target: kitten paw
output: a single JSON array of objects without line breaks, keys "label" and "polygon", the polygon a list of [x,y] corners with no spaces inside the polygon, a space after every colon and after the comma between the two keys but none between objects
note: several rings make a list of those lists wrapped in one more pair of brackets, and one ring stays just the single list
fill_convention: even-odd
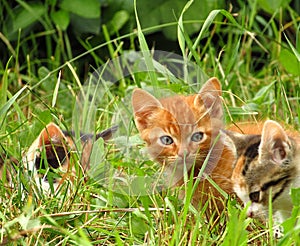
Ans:
[{"label": "kitten paw", "polygon": [[284,234],[283,233],[284,229],[283,231],[283,227],[278,225],[278,226],[275,227],[273,231],[273,234],[274,238],[278,239],[282,237],[283,237]]}]

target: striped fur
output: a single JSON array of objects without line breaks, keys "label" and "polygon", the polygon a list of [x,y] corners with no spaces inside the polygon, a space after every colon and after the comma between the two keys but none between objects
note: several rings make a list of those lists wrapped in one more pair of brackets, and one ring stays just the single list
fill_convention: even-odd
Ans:
[{"label": "striped fur", "polygon": [[272,204],[274,219],[279,223],[285,220],[290,214],[292,210],[292,204],[290,196],[290,189],[293,187],[300,187],[300,143],[298,133],[286,131],[275,121],[268,120],[264,123],[261,135],[245,135],[230,131],[226,131],[227,135],[231,138],[236,147],[237,159],[232,176],[232,180],[234,184],[234,190],[245,205],[249,202],[251,203],[248,212],[248,216],[258,218],[262,220],[267,220],[268,216],[269,200],[270,195],[272,198]]},{"label": "striped fur", "polygon": [[[146,143],[148,147],[148,153],[163,166],[165,173],[165,178],[164,182],[172,186],[179,186],[183,184],[184,168],[190,171],[194,164],[194,177],[196,178],[207,156],[208,162],[205,171],[221,188],[228,193],[232,193],[231,175],[234,156],[230,149],[224,145],[222,136],[215,142],[219,135],[219,131],[223,126],[222,116],[223,116],[221,96],[221,86],[219,81],[215,78],[210,78],[203,86],[198,94],[186,96],[176,95],[176,96],[157,99],[146,91],[139,89],[134,90],[132,97],[132,102],[134,113],[135,122],[141,137]],[[224,197],[205,179],[201,176],[201,181],[193,196],[192,202],[197,208],[200,203],[207,203],[209,196],[213,197],[218,207],[211,205],[211,210],[218,213],[218,208],[222,211],[224,203]],[[166,145],[165,139],[169,141]]]}]

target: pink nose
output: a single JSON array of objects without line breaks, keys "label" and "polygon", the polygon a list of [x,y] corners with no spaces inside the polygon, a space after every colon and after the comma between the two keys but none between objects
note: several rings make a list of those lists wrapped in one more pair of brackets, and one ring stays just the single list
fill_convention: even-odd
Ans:
[{"label": "pink nose", "polygon": [[178,157],[183,158],[181,159],[185,159],[188,158],[189,154],[186,152],[180,152],[179,154],[178,152]]},{"label": "pink nose", "polygon": [[189,153],[185,150],[180,150],[178,153],[178,157],[182,158],[183,159],[188,157],[189,155]]},{"label": "pink nose", "polygon": [[253,218],[254,216],[254,215],[253,211],[249,211],[248,210],[247,215],[249,218]]}]

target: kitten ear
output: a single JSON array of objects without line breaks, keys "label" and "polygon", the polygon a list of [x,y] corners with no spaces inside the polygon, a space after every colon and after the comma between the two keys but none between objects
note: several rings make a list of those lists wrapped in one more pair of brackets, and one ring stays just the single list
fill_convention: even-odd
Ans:
[{"label": "kitten ear", "polygon": [[63,144],[61,143],[65,141],[65,135],[57,125],[53,123],[50,123],[42,130],[39,136],[39,146],[37,147],[40,147],[44,145],[55,144]]},{"label": "kitten ear", "polygon": [[195,97],[194,102],[195,107],[199,108],[204,103],[205,107],[210,111],[210,116],[216,118],[222,118],[223,114],[222,102],[221,101],[220,97],[222,94],[220,81],[216,78],[214,77],[210,79],[204,84],[199,92],[199,94]]},{"label": "kitten ear", "polygon": [[207,81],[206,82],[202,87],[199,93],[210,92],[215,92],[216,95],[221,96],[222,94],[221,88],[221,84],[219,80],[217,79],[219,78],[213,77],[211,78]]},{"label": "kitten ear", "polygon": [[151,116],[155,113],[155,109],[160,108],[162,108],[162,105],[159,100],[147,92],[141,89],[138,88],[133,91],[132,98],[132,103],[134,114],[135,121],[137,126],[138,130],[141,131],[147,127],[147,123]]},{"label": "kitten ear", "polygon": [[137,88],[135,89],[134,90],[132,96],[132,102],[134,113],[136,113],[140,111],[142,111],[146,108],[151,107],[162,107],[162,106],[158,99],[157,99],[149,93],[141,89]]},{"label": "kitten ear", "polygon": [[279,164],[284,164],[285,160],[286,160],[291,149],[291,143],[289,137],[281,126],[281,125],[276,122],[271,120],[267,120],[264,125],[263,128],[260,147],[259,148],[259,158],[260,162],[271,159],[272,160],[276,163]]},{"label": "kitten ear", "polygon": [[[43,151],[43,149],[45,150],[48,164],[52,167],[57,169],[60,165],[66,158],[68,154],[67,147],[67,139],[63,132],[62,131],[56,124],[52,123],[50,123],[42,130],[38,138],[32,145],[30,149],[33,153],[37,151],[38,150]],[[39,154],[37,154],[35,164],[38,169],[41,167],[40,165],[41,158]]]},{"label": "kitten ear", "polygon": [[109,128],[104,130],[99,133],[96,134],[96,140],[100,138],[101,138],[106,141],[112,138],[113,134],[118,130],[119,126],[118,125],[114,125],[116,126],[113,126]]}]

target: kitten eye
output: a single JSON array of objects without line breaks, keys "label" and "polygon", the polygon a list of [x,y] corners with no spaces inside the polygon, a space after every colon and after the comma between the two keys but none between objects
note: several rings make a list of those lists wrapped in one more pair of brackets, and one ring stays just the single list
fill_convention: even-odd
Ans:
[{"label": "kitten eye", "polygon": [[173,140],[170,136],[165,135],[165,136],[160,137],[160,142],[161,140],[162,144],[166,145],[170,145],[173,144],[174,141]]},{"label": "kitten eye", "polygon": [[204,136],[203,132],[197,132],[193,134],[191,138],[192,141],[195,142],[200,142],[203,138],[203,134]]},{"label": "kitten eye", "polygon": [[249,197],[252,202],[259,202],[260,192],[261,191],[255,191],[257,192],[253,192],[249,194]]}]

